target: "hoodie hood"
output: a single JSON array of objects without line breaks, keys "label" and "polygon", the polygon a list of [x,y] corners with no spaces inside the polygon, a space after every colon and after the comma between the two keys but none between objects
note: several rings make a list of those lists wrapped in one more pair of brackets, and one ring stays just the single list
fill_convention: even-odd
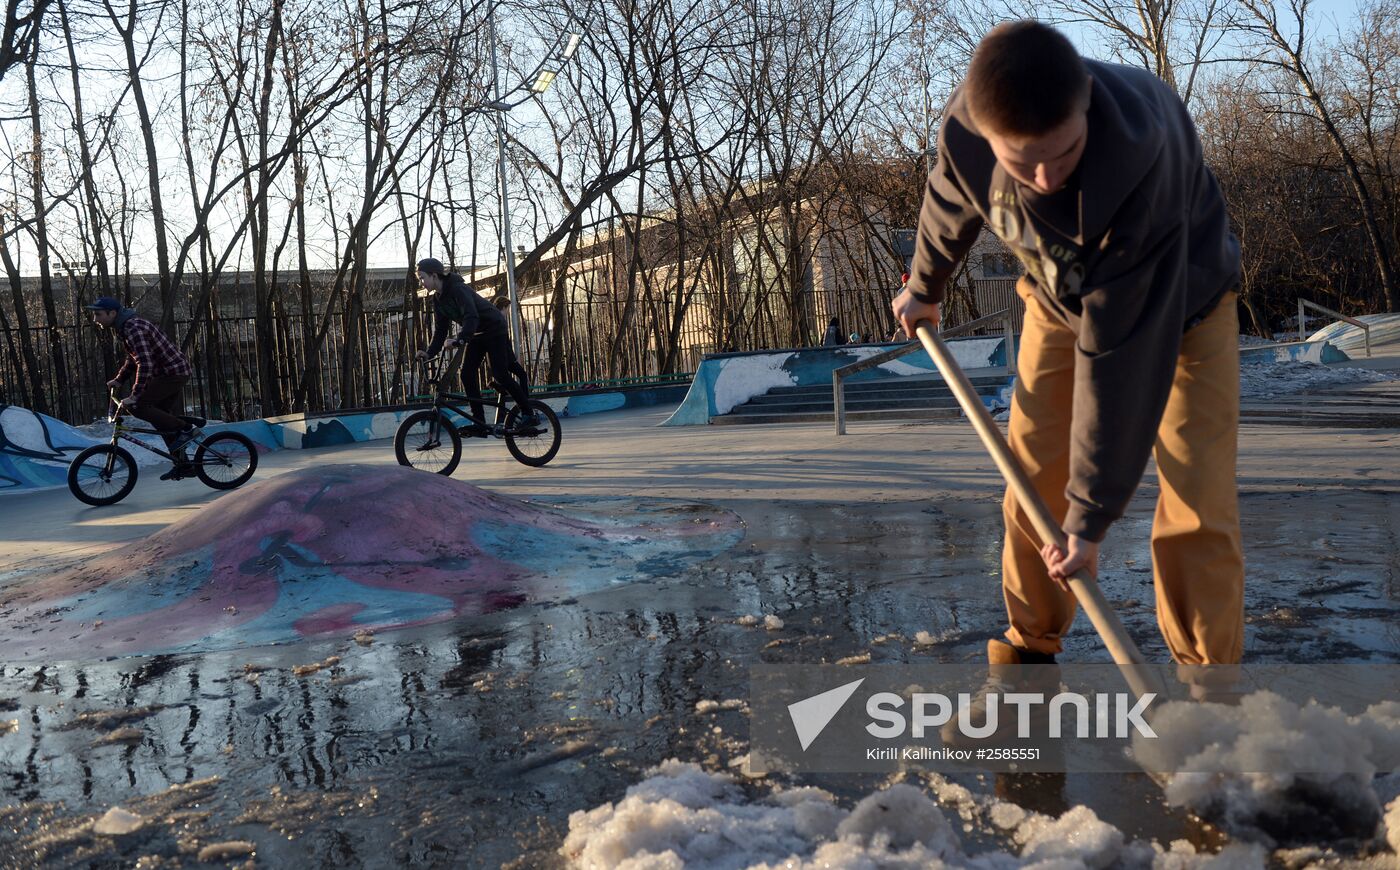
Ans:
[{"label": "hoodie hood", "polygon": [[[1116,214],[1156,164],[1168,139],[1166,117],[1172,107],[1165,102],[1162,83],[1145,71],[1085,59],[1085,63],[1093,83],[1088,114],[1090,133],[1077,171],[1081,187],[1094,191],[1080,202],[1080,243],[1103,236]],[[973,197],[975,207],[994,229],[992,191],[1015,184],[997,162],[989,144],[975,124],[968,109],[964,89],[960,86],[949,101],[942,133],[949,152],[956,155],[956,172],[964,189]]]}]

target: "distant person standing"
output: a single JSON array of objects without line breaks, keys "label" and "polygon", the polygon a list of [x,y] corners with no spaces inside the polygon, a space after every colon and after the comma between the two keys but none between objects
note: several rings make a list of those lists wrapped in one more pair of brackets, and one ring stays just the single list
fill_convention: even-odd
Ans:
[{"label": "distant person standing", "polygon": [[174,459],[174,467],[161,476],[162,481],[178,477],[184,461],[182,449],[202,433],[179,415],[183,410],[182,390],[194,372],[189,360],[169,338],[152,322],[138,316],[134,309],[124,307],[113,297],[101,297],[85,308],[92,312],[93,321],[99,328],[113,330],[122,343],[127,355],[123,365],[106,385],[113,389],[119,387],[129,372],[135,375],[129,395],[120,401],[119,406],[129,408],[132,415],[150,424],[160,433]]},{"label": "distant person standing", "polygon": [[845,344],[846,340],[841,329],[838,317],[831,317],[822,342],[823,346],[836,346]]},{"label": "distant person standing", "polygon": [[[529,374],[520,363],[512,347],[510,354],[510,373],[524,389],[528,395],[530,388]],[[509,315],[510,300],[508,296],[498,295],[490,301],[509,323]],[[498,389],[500,389],[500,381],[493,373],[493,381],[497,382]]]}]

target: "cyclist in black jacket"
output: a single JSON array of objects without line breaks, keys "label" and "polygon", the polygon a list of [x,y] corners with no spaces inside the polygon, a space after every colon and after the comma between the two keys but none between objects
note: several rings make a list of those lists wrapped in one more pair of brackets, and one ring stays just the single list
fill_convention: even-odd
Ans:
[{"label": "cyclist in black jacket", "polygon": [[[423,287],[434,295],[434,333],[429,347],[417,353],[417,359],[424,360],[435,357],[442,349],[453,322],[460,324],[462,328],[450,343],[454,347],[467,344],[462,371],[464,394],[479,401],[470,402],[471,411],[478,420],[484,420],[478,377],[481,361],[487,357],[500,386],[513,398],[521,413],[517,428],[528,429],[539,425],[538,416],[530,410],[528,392],[510,373],[514,356],[507,322],[501,312],[471,289],[460,275],[447,272],[441,260],[426,257],[417,264],[418,277]],[[460,431],[467,436],[485,437],[491,430],[480,422]]]}]

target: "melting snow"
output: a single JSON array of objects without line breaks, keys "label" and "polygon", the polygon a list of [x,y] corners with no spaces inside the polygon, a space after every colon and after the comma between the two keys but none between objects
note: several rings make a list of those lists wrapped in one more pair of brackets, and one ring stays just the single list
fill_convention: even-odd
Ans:
[{"label": "melting snow", "polygon": [[1287,362],[1248,364],[1241,366],[1241,394],[1244,399],[1261,399],[1350,384],[1381,382],[1395,379],[1392,374],[1357,368],[1334,368],[1316,363],[1291,361]]},{"label": "melting snow", "polygon": [[1372,824],[1379,818],[1380,800],[1373,786],[1376,774],[1400,770],[1400,702],[1388,701],[1371,706],[1360,716],[1349,716],[1339,709],[1311,703],[1301,706],[1267,690],[1244,696],[1238,706],[1174,702],[1163,705],[1153,719],[1157,740],[1134,739],[1134,754],[1149,771],[1190,771],[1171,774],[1165,791],[1168,803],[1219,816],[1229,829],[1254,833],[1260,820],[1271,820],[1272,825],[1287,824],[1289,819],[1306,818],[1311,823],[1330,822],[1342,828]]},{"label": "melting snow", "polygon": [[677,868],[692,870],[897,870],[901,868],[964,868],[968,870],[1096,870],[1111,867],[1135,870],[1263,870],[1265,853],[1259,846],[1235,845],[1216,855],[1197,855],[1187,842],[1174,843],[1170,850],[1128,838],[1085,807],[1076,807],[1056,820],[992,798],[981,798],[939,776],[929,777],[936,794],[966,819],[982,814],[1006,833],[1019,852],[966,853],[952,823],[925,790],[906,783],[894,784],[862,799],[850,811],[840,807],[832,794],[817,788],[792,788],[750,798],[731,775],[705,772],[698,765],[671,760],[655,768],[617,802],[573,814],[561,853],[579,869],[657,870]]}]

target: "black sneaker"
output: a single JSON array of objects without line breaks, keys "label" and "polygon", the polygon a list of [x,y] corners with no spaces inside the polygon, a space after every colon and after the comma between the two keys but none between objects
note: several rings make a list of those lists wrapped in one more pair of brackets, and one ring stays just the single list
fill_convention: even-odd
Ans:
[{"label": "black sneaker", "polygon": [[159,479],[163,481],[178,480],[184,477],[186,472],[183,466],[175,465],[161,475]]},{"label": "black sneaker", "polygon": [[489,437],[492,432],[491,428],[482,424],[476,423],[471,424],[459,427],[458,432],[462,437],[484,438]]},{"label": "black sneaker", "polygon": [[530,415],[520,417],[516,422],[514,429],[516,434],[525,435],[535,435],[540,434],[543,430],[543,421],[539,414],[535,413],[528,414]]},{"label": "black sneaker", "polygon": [[203,434],[201,429],[192,426],[178,434],[171,445],[170,450],[172,454],[177,452]]}]

